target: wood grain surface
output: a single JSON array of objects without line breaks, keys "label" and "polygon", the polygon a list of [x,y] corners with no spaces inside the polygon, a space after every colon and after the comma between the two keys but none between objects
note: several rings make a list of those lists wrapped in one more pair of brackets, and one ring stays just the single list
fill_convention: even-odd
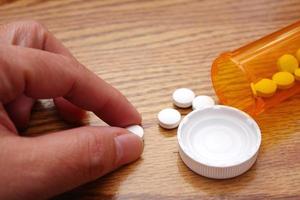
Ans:
[{"label": "wood grain surface", "polygon": [[[93,182],[56,197],[55,199],[300,199],[300,94],[261,115],[256,119],[262,130],[262,144],[258,160],[251,170],[239,177],[227,180],[211,180],[195,174],[184,165],[178,154],[176,135],[176,130],[166,131],[157,126],[156,115],[161,109],[172,106],[170,97],[173,90],[179,87],[190,87],[198,94],[210,95],[217,99],[212,88],[210,80],[210,69],[212,61],[222,52],[232,50],[300,19],[300,0],[275,1],[269,0],[243,0],[239,1],[229,0],[159,0],[155,1],[133,0],[110,0],[88,1],[80,0],[50,1],[34,0],[18,1],[0,0],[0,23],[3,24],[11,21],[29,19],[39,20],[44,24],[69,48],[79,61],[124,93],[142,114],[145,131],[145,149],[141,159],[136,162]],[[32,135],[70,128],[58,115],[51,101],[43,100],[35,106],[27,133]],[[104,124],[91,113],[85,123],[95,125]],[[179,110],[184,116],[191,109]]]}]

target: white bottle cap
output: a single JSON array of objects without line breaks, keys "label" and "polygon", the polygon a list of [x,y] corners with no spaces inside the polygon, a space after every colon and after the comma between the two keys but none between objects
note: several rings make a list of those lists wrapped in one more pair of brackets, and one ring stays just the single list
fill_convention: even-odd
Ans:
[{"label": "white bottle cap", "polygon": [[211,178],[220,179],[231,178],[239,175],[247,171],[255,162],[261,142],[261,132],[256,122],[247,114],[237,109],[231,107],[218,105],[215,106],[193,111],[186,116],[181,122],[178,129],[177,135],[179,146],[179,152],[183,161],[190,169],[199,174]]},{"label": "white bottle cap", "polygon": [[182,108],[187,108],[191,106],[192,104],[193,99],[195,98],[195,94],[191,89],[185,88],[179,88],[174,91],[172,96],[173,102],[177,107]]}]

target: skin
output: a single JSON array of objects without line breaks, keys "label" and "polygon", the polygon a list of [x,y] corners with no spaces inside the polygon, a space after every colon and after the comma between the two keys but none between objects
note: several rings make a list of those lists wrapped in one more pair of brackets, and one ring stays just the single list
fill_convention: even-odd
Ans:
[{"label": "skin", "polygon": [[[141,116],[122,94],[90,71],[76,60],[66,48],[40,23],[33,21],[22,21],[0,26],[0,157],[0,199],[46,199],[98,178],[118,168],[139,158],[143,150],[142,140],[137,136],[120,127],[141,123]],[[32,107],[36,99],[53,99],[57,109],[64,119],[71,122],[78,122],[85,116],[85,110],[91,111],[111,126],[103,127],[96,127],[88,126],[32,137],[20,136],[18,130],[24,130],[28,124]]]}]

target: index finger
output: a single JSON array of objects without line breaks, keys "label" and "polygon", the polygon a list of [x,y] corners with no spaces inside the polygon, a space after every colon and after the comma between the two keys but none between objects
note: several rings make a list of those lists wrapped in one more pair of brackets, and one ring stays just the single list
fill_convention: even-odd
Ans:
[{"label": "index finger", "polygon": [[48,51],[53,53],[60,54],[70,57],[73,57],[67,48],[50,32],[48,30],[44,25],[36,21],[30,20],[20,21],[14,22],[0,26],[0,43],[7,44],[32,48]]},{"label": "index finger", "polygon": [[123,127],[128,125],[141,123],[141,118],[138,112],[120,92],[90,71],[72,58],[61,55],[39,50],[15,46],[6,46],[0,45],[0,99],[3,103],[8,102],[23,93],[30,97],[39,99],[44,98],[53,98],[62,96],[76,105],[86,110],[92,111],[98,116],[110,125]]}]

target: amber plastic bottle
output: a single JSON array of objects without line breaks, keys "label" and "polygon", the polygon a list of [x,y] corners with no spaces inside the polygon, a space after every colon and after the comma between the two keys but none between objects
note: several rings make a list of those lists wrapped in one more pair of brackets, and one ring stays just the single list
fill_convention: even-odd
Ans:
[{"label": "amber plastic bottle", "polygon": [[252,115],[257,115],[269,108],[277,105],[284,100],[294,95],[300,91],[300,81],[297,81],[293,87],[285,90],[277,90],[273,96],[268,98],[259,97],[255,97],[252,92],[250,85],[264,78],[271,78],[274,73],[278,72],[277,62],[278,58],[284,54],[291,54],[295,55],[297,50],[300,48],[300,21],[293,24],[238,49],[234,51],[221,54],[213,63],[211,71],[211,77],[213,86],[221,104],[229,105],[245,111]]}]

